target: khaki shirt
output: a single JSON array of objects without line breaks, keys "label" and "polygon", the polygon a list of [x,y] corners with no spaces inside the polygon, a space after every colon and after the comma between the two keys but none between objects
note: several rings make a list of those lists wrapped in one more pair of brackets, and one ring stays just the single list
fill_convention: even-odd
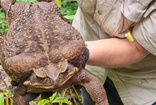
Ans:
[{"label": "khaki shirt", "polygon": [[[125,105],[152,105],[152,103],[156,102],[156,0],[125,0],[125,3],[123,3],[123,0],[78,0],[79,6],[74,20],[73,25],[81,34],[84,40],[88,41],[101,39],[114,37],[125,38],[125,31],[124,27],[128,30],[132,32],[137,41],[147,50],[151,53],[147,57],[142,60],[131,65],[125,66],[127,67],[113,68],[114,69],[93,66],[87,65],[86,70],[100,79],[103,84],[107,76],[108,76],[112,79],[124,104]],[[125,20],[124,22],[125,26],[123,24],[123,19]],[[122,17],[124,13],[125,18]],[[133,56],[132,54],[128,56]]]}]

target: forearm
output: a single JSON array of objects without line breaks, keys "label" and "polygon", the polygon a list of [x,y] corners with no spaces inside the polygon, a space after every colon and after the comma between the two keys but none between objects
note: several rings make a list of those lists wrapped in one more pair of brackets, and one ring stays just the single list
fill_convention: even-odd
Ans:
[{"label": "forearm", "polygon": [[148,53],[140,44],[136,42],[136,39],[134,42],[130,42],[126,39],[110,38],[112,39],[105,39],[94,41],[89,41],[85,43],[87,44],[90,54],[90,56],[88,61],[87,64],[92,65],[107,67],[113,68],[114,67],[119,67],[134,63],[142,59],[148,55]]}]

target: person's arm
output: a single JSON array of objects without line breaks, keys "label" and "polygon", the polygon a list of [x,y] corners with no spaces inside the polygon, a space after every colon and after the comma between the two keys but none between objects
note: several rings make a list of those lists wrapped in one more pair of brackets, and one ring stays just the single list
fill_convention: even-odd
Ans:
[{"label": "person's arm", "polygon": [[134,42],[130,42],[126,39],[111,38],[109,39],[105,39],[94,41],[90,41],[86,42],[87,46],[89,50],[90,56],[88,61],[87,64],[92,65],[107,67],[113,68],[114,67],[119,67],[134,63],[144,58],[148,55],[148,51],[147,51],[135,40]]}]

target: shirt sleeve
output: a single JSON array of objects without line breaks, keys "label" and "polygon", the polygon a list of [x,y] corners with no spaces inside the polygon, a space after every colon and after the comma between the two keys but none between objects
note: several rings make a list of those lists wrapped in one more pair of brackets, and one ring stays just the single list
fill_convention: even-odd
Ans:
[{"label": "shirt sleeve", "polygon": [[122,6],[121,7],[121,11],[127,19],[128,19],[134,22],[139,22],[142,18],[144,14],[148,8],[151,2],[156,0],[123,0]]},{"label": "shirt sleeve", "polygon": [[141,21],[134,26],[136,27],[134,27],[132,32],[137,41],[148,51],[154,55],[156,56],[156,0],[155,3],[152,5],[155,5],[155,9],[153,9],[149,15]]}]

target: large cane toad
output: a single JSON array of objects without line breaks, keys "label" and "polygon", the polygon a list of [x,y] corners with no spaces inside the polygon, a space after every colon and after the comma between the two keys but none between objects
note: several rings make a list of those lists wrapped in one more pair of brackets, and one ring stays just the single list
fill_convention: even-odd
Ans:
[{"label": "large cane toad", "polygon": [[83,62],[85,61],[86,49],[84,42],[81,37],[80,33],[69,24],[61,19],[59,13],[59,9],[55,2],[51,0],[38,0],[41,1],[46,1],[44,2],[39,2],[35,4],[23,3],[18,3],[14,0],[1,0],[1,6],[6,15],[9,28],[6,37],[5,35],[0,48],[0,58],[3,66],[5,70],[12,80],[16,81],[20,83],[19,87],[16,89],[14,97],[14,105],[25,105],[29,104],[25,98],[25,93],[39,93],[44,92],[59,91],[68,87],[75,84],[79,84],[85,86],[90,94],[92,98],[96,103],[96,105],[107,105],[107,100],[105,91],[99,80],[94,77],[83,70]]}]

